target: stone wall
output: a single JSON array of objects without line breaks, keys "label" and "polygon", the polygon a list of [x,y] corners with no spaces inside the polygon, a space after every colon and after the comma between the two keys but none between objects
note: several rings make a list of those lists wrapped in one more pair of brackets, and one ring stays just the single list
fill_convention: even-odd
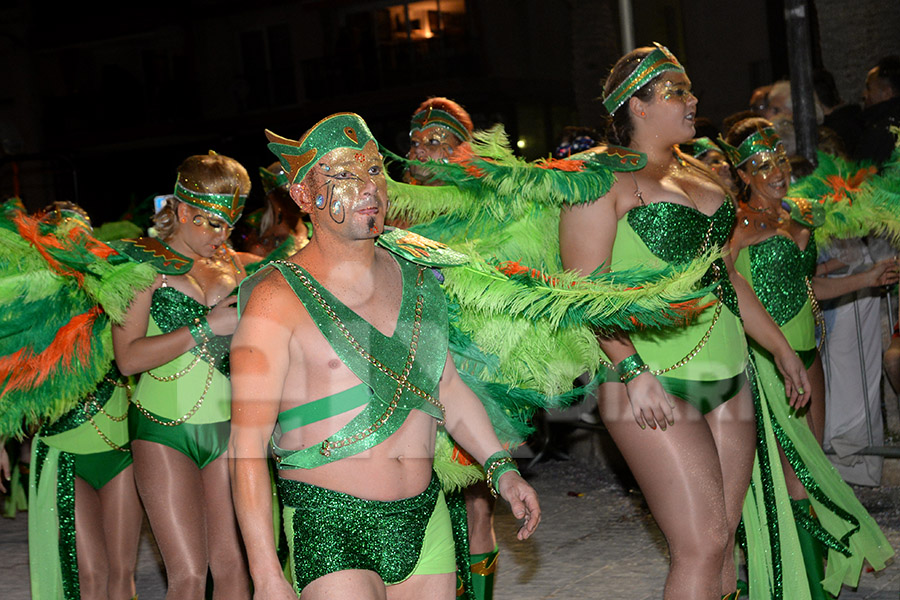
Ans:
[{"label": "stone wall", "polygon": [[900,53],[900,8],[894,0],[815,0],[821,39],[821,48],[824,65],[834,76],[843,101],[860,103],[866,74],[882,56]]}]

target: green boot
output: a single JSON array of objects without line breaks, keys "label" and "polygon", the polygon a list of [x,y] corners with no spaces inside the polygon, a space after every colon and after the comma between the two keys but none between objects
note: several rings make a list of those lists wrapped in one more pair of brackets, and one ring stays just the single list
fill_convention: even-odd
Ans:
[{"label": "green boot", "polygon": [[811,598],[813,600],[830,600],[831,596],[824,591],[821,583],[824,578],[824,561],[823,548],[821,542],[813,537],[804,525],[806,523],[819,523],[808,499],[790,501],[793,509],[801,552],[804,560]]},{"label": "green boot", "polygon": [[494,577],[497,567],[497,561],[499,552],[499,548],[495,546],[494,550],[488,553],[474,554],[470,554],[470,560],[472,579],[472,590],[476,600],[493,600]]}]

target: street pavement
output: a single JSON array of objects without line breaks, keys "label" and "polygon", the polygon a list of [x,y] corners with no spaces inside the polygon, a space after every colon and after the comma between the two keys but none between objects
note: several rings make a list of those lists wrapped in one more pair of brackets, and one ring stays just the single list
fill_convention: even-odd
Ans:
[{"label": "street pavement", "polygon": [[[566,461],[549,460],[537,464],[526,472],[540,496],[544,518],[532,539],[522,542],[515,539],[516,523],[504,504],[498,505],[496,527],[501,551],[495,600],[586,598],[643,600],[661,598],[668,562],[665,543],[648,512],[639,491],[617,475],[616,469],[586,452]],[[2,600],[25,600],[30,597],[27,552],[27,515],[21,512],[16,519],[0,519],[0,554],[3,560],[0,594]],[[894,547],[900,547],[900,519],[896,516],[900,503],[900,486],[884,486],[874,489],[858,489],[863,501],[881,523]],[[880,574],[864,572],[858,590],[844,589],[839,600],[898,600],[900,596],[900,561],[896,561]],[[137,582],[140,600],[160,600],[164,597],[165,585],[160,561],[149,531],[145,528],[140,549]]]}]

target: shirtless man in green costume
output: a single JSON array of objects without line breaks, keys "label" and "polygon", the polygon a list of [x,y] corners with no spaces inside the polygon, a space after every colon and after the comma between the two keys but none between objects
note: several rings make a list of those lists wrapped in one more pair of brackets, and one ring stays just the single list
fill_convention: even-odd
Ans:
[{"label": "shirtless man in green costume", "polygon": [[[524,521],[518,539],[528,538],[539,524],[540,510],[535,491],[521,478],[498,441],[480,401],[461,380],[447,351],[447,306],[432,270],[385,249],[384,221],[388,197],[382,159],[367,126],[358,115],[343,113],[324,118],[296,142],[267,132],[273,150],[289,172],[291,197],[311,216],[315,234],[304,250],[249,279],[240,292],[241,318],[232,346],[233,411],[230,450],[235,507],[246,546],[257,599],[295,598],[302,590],[304,600],[323,598],[455,598],[456,575],[449,516],[432,469],[437,424],[441,424],[485,469],[490,484],[511,506],[513,514]],[[272,432],[283,505],[293,587],[284,576],[273,542],[272,497],[266,458]]]}]

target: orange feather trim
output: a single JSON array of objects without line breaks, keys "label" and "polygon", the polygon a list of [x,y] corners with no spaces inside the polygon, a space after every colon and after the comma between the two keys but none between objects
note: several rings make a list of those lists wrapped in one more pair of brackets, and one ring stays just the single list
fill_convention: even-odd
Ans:
[{"label": "orange feather trim", "polygon": [[21,390],[40,385],[62,368],[68,368],[75,362],[84,363],[88,361],[94,336],[93,329],[97,319],[103,312],[99,306],[95,306],[85,313],[74,316],[66,325],[59,329],[54,339],[47,348],[37,355],[26,349],[22,349],[14,354],[0,358],[0,381],[7,381],[0,397],[8,391]]}]

